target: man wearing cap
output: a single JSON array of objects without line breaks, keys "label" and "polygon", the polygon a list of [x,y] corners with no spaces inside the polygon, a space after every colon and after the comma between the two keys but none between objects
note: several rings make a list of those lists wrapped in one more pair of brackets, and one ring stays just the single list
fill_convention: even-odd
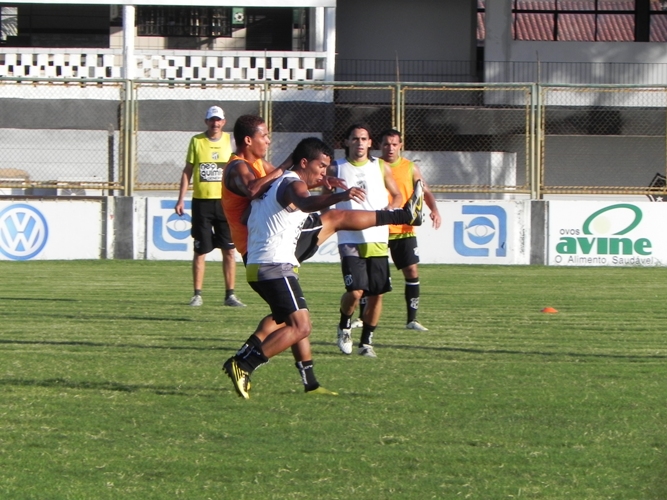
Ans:
[{"label": "man wearing cap", "polygon": [[226,122],[223,110],[218,106],[213,106],[208,109],[205,119],[207,130],[191,138],[186,159],[186,163],[181,176],[178,200],[174,211],[181,217],[184,213],[184,199],[192,181],[193,188],[192,205],[192,223],[191,234],[194,239],[194,253],[192,266],[194,294],[190,301],[190,306],[200,306],[204,303],[201,295],[204,279],[206,255],[215,248],[221,248],[223,258],[222,265],[226,291],[223,305],[240,308],[245,306],[234,294],[236,266],[235,257],[235,247],[231,239],[230,230],[221,205],[221,183],[223,171],[233,150],[230,134],[222,131]]}]

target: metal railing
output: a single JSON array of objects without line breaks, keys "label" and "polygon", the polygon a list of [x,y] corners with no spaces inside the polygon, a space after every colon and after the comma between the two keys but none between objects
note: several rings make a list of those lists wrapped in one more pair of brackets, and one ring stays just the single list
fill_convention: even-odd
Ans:
[{"label": "metal railing", "polygon": [[667,176],[667,86],[607,85],[562,85],[467,83],[309,82],[297,81],[174,82],[140,80],[0,78],[0,195],[131,195],[137,192],[176,191],[190,136],[205,130],[204,113],[211,104],[221,104],[228,118],[225,130],[231,131],[235,118],[243,114],[259,114],[266,119],[272,133],[270,159],[280,163],[302,137],[313,135],[323,138],[342,154],[344,130],[352,123],[367,122],[376,141],[381,130],[393,127],[402,130],[406,157],[413,159],[434,191],[441,197],[536,198],[554,194],[602,194],[666,196],[665,186],[653,182],[657,175]]}]

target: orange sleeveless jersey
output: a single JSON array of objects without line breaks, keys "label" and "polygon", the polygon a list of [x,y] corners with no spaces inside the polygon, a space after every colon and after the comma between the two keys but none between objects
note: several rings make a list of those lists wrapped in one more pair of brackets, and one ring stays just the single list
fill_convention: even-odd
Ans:
[{"label": "orange sleeveless jersey", "polygon": [[[392,164],[387,163],[391,170],[392,175],[398,186],[399,190],[403,197],[404,202],[408,200],[413,193],[414,189],[414,180],[413,175],[414,163],[411,161],[401,157],[398,161]],[[414,234],[414,228],[409,225],[390,225],[389,227],[390,239],[392,235],[407,234]]]},{"label": "orange sleeveless jersey", "polygon": [[[248,228],[241,221],[243,214],[252,201],[245,196],[241,196],[227,189],[224,183],[224,173],[223,171],[222,194],[222,206],[230,228],[232,240],[238,252],[242,255],[247,253]],[[228,165],[236,160],[245,161],[258,179],[266,176],[262,160],[259,159],[252,164],[234,154],[232,154],[228,161]]]}]

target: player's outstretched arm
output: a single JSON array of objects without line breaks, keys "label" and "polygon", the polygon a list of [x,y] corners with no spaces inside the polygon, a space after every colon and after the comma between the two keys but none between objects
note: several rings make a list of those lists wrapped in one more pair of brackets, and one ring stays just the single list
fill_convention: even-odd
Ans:
[{"label": "player's outstretched arm", "polygon": [[303,212],[315,212],[329,207],[339,202],[351,200],[361,203],[365,198],[365,193],[361,188],[354,187],[342,192],[336,193],[316,195],[311,195],[307,185],[302,181],[294,181],[285,190],[284,200],[281,200],[285,206],[291,203]]}]

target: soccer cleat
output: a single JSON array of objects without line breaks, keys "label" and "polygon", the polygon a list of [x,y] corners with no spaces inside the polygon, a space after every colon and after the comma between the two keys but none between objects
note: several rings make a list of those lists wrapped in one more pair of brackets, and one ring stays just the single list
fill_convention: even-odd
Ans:
[{"label": "soccer cleat", "polygon": [[428,331],[428,328],[425,327],[420,323],[416,320],[414,320],[406,324],[405,328],[411,330],[424,331]]},{"label": "soccer cleat", "polygon": [[377,358],[377,354],[376,354],[372,345],[365,344],[361,344],[363,345],[358,349],[358,354],[366,357],[373,358]]},{"label": "soccer cleat", "polygon": [[423,215],[424,193],[423,188],[423,184],[420,178],[415,184],[413,194],[403,207],[403,209],[409,213],[410,217],[410,222],[407,224],[414,226],[418,226],[422,225]]},{"label": "soccer cleat", "polygon": [[232,295],[231,295],[225,299],[224,304],[225,306],[236,307],[246,307],[246,305],[239,300],[233,293]]},{"label": "soccer cleat", "polygon": [[191,299],[189,305],[193,307],[198,307],[203,305],[203,300],[201,296],[202,295],[194,295]]},{"label": "soccer cleat", "polygon": [[363,322],[361,318],[356,318],[351,324],[351,328],[359,328],[363,327]]},{"label": "soccer cleat", "polygon": [[338,396],[338,393],[336,392],[331,391],[321,386],[317,387],[319,388],[310,391],[306,391],[306,394],[323,395],[334,396]]},{"label": "soccer cleat", "polygon": [[241,368],[239,366],[235,359],[232,357],[227,360],[223,365],[223,369],[233,382],[235,390],[239,396],[245,399],[249,399],[250,397],[249,393],[250,387],[250,374]]},{"label": "soccer cleat", "polygon": [[338,328],[337,333],[337,343],[339,348],[342,353],[348,355],[352,353],[353,343],[351,337],[351,330]]}]

